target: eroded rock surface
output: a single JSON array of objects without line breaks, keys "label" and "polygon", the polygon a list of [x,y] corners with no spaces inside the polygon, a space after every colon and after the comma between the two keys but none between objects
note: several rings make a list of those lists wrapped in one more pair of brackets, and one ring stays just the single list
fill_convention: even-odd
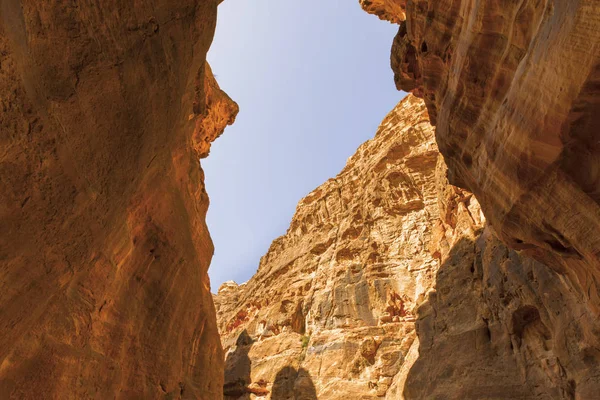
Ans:
[{"label": "eroded rock surface", "polygon": [[210,143],[236,115],[238,106],[220,91],[204,59],[215,29],[217,1],[119,1],[85,2],[1,0],[0,5],[0,255],[0,399],[149,399],[160,398],[219,399],[222,391],[222,356],[207,272],[213,249],[204,219],[208,203],[198,158],[207,155]]},{"label": "eroded rock surface", "polygon": [[377,15],[380,19],[389,21],[395,23],[399,23],[405,20],[406,4],[406,0],[359,0],[360,3],[364,10],[372,14]]},{"label": "eroded rock surface", "polygon": [[432,283],[438,261],[428,247],[432,234],[431,226],[438,217],[438,205],[434,178],[438,153],[424,103],[411,96],[402,102],[386,117],[374,138],[361,146],[338,176],[328,181],[301,200],[286,235],[275,240],[261,261],[256,274],[249,282],[239,286],[232,282],[222,285],[215,299],[223,344],[226,351],[225,392],[232,398],[256,390],[264,390],[268,398],[283,399],[277,393],[315,398],[303,390],[305,386],[323,399],[357,398],[356,393],[372,398],[385,394],[402,365],[415,336],[413,310]]},{"label": "eroded rock surface", "polygon": [[507,248],[487,225],[474,195],[447,182],[445,161],[438,153],[424,103],[410,95],[387,116],[374,139],[363,144],[338,176],[322,185],[300,202],[287,234],[275,240],[251,281],[240,285],[230,282],[223,284],[215,298],[219,328],[226,353],[225,399],[247,398],[300,399],[433,399],[588,399],[600,390],[599,324],[593,309],[566,275]]},{"label": "eroded rock surface", "polygon": [[[589,399],[600,393],[599,296],[600,241],[598,115],[599,5],[591,0],[513,2],[362,0],[365,9],[400,25],[391,55],[397,86],[424,98],[424,104],[409,96],[387,117],[374,139],[362,146],[338,177],[324,184],[301,202],[287,235],[275,241],[252,280],[243,285],[227,284],[218,293],[219,329],[228,352],[223,386],[223,359],[206,270],[213,250],[204,220],[208,202],[198,158],[207,156],[211,143],[235,117],[237,106],[219,88],[204,59],[214,31],[217,0],[76,2],[0,0],[0,397],[12,399],[173,398],[269,397],[273,399],[401,398],[496,399],[502,398]],[[486,226],[474,195],[449,184],[426,116],[425,105],[435,125],[438,144],[449,166],[450,182],[476,193],[492,226]]]},{"label": "eroded rock surface", "polygon": [[476,199],[468,192],[448,184],[444,177],[446,168],[440,159],[437,180],[441,219],[433,241],[439,244],[441,265],[427,300],[417,308],[418,356],[396,398],[412,399],[589,399],[594,398],[600,389],[600,326],[594,310],[578,291],[576,283],[553,269],[506,247],[489,227],[473,218]]},{"label": "eroded rock surface", "polygon": [[489,222],[502,241],[512,248],[520,250],[568,275],[582,297],[599,311],[600,253],[600,112],[600,4],[593,0],[561,1],[557,0],[495,1],[360,1],[366,10],[394,22],[402,21],[393,44],[391,61],[397,88],[412,92],[424,99],[436,130],[437,143],[448,165],[450,181],[475,193]]}]

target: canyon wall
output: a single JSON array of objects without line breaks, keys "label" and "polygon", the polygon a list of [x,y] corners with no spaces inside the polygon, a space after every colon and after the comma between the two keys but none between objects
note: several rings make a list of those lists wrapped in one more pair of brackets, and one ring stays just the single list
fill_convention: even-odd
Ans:
[{"label": "canyon wall", "polygon": [[527,0],[515,2],[462,0],[458,1],[359,0],[365,10],[391,22],[399,24],[399,30],[392,47],[391,63],[397,87],[423,98],[436,129],[436,140],[448,166],[450,182],[471,191],[476,195],[491,226],[503,242],[553,267],[556,271],[568,275],[580,294],[598,316],[600,308],[600,147],[598,140],[600,124],[600,4],[593,0]]},{"label": "canyon wall", "polygon": [[287,233],[274,241],[266,255],[262,258],[256,274],[248,283],[239,286],[233,283],[223,284],[215,298],[220,332],[226,350],[225,393],[234,398],[247,392],[268,393],[271,399],[286,399],[296,388],[296,397],[331,399],[354,398],[354,394],[385,394],[393,378],[401,368],[407,352],[415,338],[413,308],[431,285],[438,261],[428,247],[431,237],[431,227],[438,214],[434,176],[438,154],[424,104],[412,96],[399,104],[383,121],[374,139],[362,145],[337,177],[328,181],[300,201]]},{"label": "canyon wall", "polygon": [[[303,200],[287,234],[274,242],[254,278],[244,285],[226,284],[216,298],[227,361],[223,387],[223,357],[207,272],[213,249],[204,219],[209,204],[198,159],[207,156],[212,142],[235,117],[238,106],[220,90],[205,59],[215,28],[217,0],[146,0],[97,2],[0,0],[0,397],[11,399],[150,399],[159,398],[220,399],[224,390],[228,397],[315,398],[492,398],[589,399],[599,392],[600,177],[599,100],[600,5],[592,0],[450,1],[361,0],[364,9],[399,25],[391,60],[397,86],[423,98],[424,104],[410,96],[387,117],[374,139],[361,147],[342,172]],[[440,159],[425,107],[434,126]]]},{"label": "canyon wall", "polygon": [[100,2],[0,0],[0,242],[0,399],[221,399],[223,377],[222,356],[207,272],[213,249],[204,219],[208,203],[198,159],[207,155],[211,143],[235,117],[238,107],[218,87],[205,60],[216,23],[217,1],[109,0]]},{"label": "canyon wall", "polygon": [[224,394],[226,399],[252,398],[281,399],[435,399],[591,399],[600,389],[599,323],[568,277],[505,246],[486,223],[475,196],[448,183],[446,165],[438,152],[424,102],[410,95],[385,118],[374,138],[361,146],[341,173],[301,200],[287,233],[274,241],[254,276],[241,286],[233,282],[224,283],[215,297],[219,329],[226,354]]}]

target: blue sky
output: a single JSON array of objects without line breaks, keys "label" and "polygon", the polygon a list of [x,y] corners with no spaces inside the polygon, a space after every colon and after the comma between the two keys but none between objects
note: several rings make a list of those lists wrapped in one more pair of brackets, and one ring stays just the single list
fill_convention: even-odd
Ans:
[{"label": "blue sky", "polygon": [[256,271],[260,257],[266,253],[273,239],[285,233],[298,201],[329,178],[335,176],[360,144],[372,137],[382,119],[405,94],[395,90],[389,63],[390,48],[397,27],[362,11],[357,0],[324,0],[312,2],[293,0],[225,0],[219,7],[217,30],[208,58],[219,84],[241,106],[238,118],[212,146],[210,157],[201,161],[206,175],[206,187],[211,200],[207,221],[216,249],[209,272],[213,293],[225,281],[246,282]]}]

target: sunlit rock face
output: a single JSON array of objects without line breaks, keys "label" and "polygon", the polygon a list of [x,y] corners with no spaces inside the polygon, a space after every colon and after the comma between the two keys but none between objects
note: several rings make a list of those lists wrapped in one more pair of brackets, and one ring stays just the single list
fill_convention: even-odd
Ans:
[{"label": "sunlit rock face", "polygon": [[215,300],[223,346],[226,351],[225,394],[232,398],[261,390],[271,399],[304,398],[341,399],[356,398],[357,393],[372,398],[383,396],[402,367],[407,353],[415,338],[413,310],[432,283],[439,262],[428,247],[432,239],[432,227],[439,214],[434,178],[438,153],[424,103],[411,95],[399,104],[381,124],[375,138],[363,144],[338,176],[326,182],[300,201],[287,233],[274,241],[266,255],[262,258],[256,274],[249,282],[239,286],[231,281],[221,286]]},{"label": "sunlit rock face", "polygon": [[448,166],[450,181],[475,193],[489,222],[502,241],[514,249],[521,250],[561,272],[569,275],[578,292],[598,310],[600,303],[598,284],[600,277],[600,146],[598,141],[600,101],[600,4],[592,0],[560,1],[458,1],[443,0],[439,1],[362,1],[364,9],[395,22],[402,21],[392,47],[391,61],[397,88],[412,92],[425,100],[432,122],[436,127],[436,140]]},{"label": "sunlit rock face", "polygon": [[518,398],[560,399],[591,398],[600,390],[600,355],[597,350],[599,325],[589,304],[580,296],[572,282],[549,267],[507,248],[486,224],[478,203],[473,194],[448,183],[446,165],[438,152],[424,102],[410,95],[387,116],[374,138],[362,145],[337,177],[326,182],[301,201],[287,233],[274,241],[268,253],[262,259],[256,275],[245,284],[224,283],[215,297],[217,316],[226,358],[224,395],[226,399],[250,398],[281,399],[485,399]]},{"label": "sunlit rock face", "polygon": [[215,29],[217,1],[168,0],[80,2],[0,0],[0,383],[1,399],[219,399],[222,391],[223,363],[207,272],[213,249],[204,220],[208,202],[198,158],[207,155],[210,143],[234,118],[238,107],[219,89],[204,59]]}]

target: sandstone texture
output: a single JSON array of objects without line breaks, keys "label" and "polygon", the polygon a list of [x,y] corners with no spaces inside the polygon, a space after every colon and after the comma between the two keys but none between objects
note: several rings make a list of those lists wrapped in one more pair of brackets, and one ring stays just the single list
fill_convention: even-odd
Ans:
[{"label": "sandstone texture", "polygon": [[205,222],[208,200],[198,159],[208,156],[211,144],[235,118],[239,107],[219,88],[205,57],[213,36],[219,0],[108,0],[100,2],[0,0],[0,399],[213,399],[252,398],[289,399],[596,399],[600,390],[600,103],[600,5],[595,0],[450,1],[360,0],[364,9],[400,26],[390,56],[397,88],[413,92],[385,118],[374,139],[361,146],[341,173],[301,200],[288,232],[274,242],[249,283],[223,285],[216,296],[217,320],[207,272],[213,249]]},{"label": "sandstone texture", "polygon": [[215,29],[217,1],[165,0],[129,1],[110,0],[99,2],[0,0],[0,399],[217,399],[222,397],[222,356],[207,272],[213,249],[204,219],[208,203],[198,158],[207,155],[211,143],[235,117],[238,107],[218,87],[204,59]]},{"label": "sandstone texture", "polygon": [[403,387],[390,399],[594,399],[600,391],[600,324],[592,307],[581,295],[576,284],[553,268],[508,248],[497,237],[492,229],[476,217],[477,201],[472,194],[447,183],[445,163],[440,157],[436,179],[441,219],[436,227],[432,246],[437,246],[441,258],[435,281],[426,301],[418,305],[416,329],[419,343],[413,350],[419,356],[411,367]]},{"label": "sandstone texture", "polygon": [[[298,398],[315,399],[315,388],[320,399],[352,399],[358,393],[372,399],[385,394],[400,369],[415,337],[413,308],[431,285],[438,262],[428,247],[432,233],[431,227],[439,215],[434,176],[439,155],[424,103],[411,95],[400,103],[383,121],[375,137],[361,146],[338,176],[328,181],[300,201],[287,233],[274,241],[266,255],[262,258],[256,274],[249,282],[239,286],[232,282],[222,285],[215,300],[223,346],[226,351],[225,392],[231,398],[259,389],[268,391],[267,398],[277,399]],[[286,393],[285,397],[274,396],[278,393]],[[278,378],[281,370],[286,379]]]},{"label": "sandstone texture", "polygon": [[396,23],[400,23],[406,19],[406,0],[359,0],[360,3],[363,9],[369,13],[376,15],[381,19]]},{"label": "sandstone texture", "polygon": [[397,87],[423,98],[436,129],[437,142],[448,166],[450,182],[473,192],[477,197],[490,224],[501,240],[511,248],[521,250],[569,277],[583,299],[591,303],[597,314],[600,310],[600,143],[597,136],[600,131],[600,4],[593,0],[457,1],[371,1],[361,0],[364,9],[392,22],[400,22],[399,31],[393,43],[391,61]]},{"label": "sandstone texture", "polygon": [[214,299],[226,358],[224,394],[226,399],[515,399],[593,399],[600,390],[599,324],[591,307],[568,276],[506,247],[487,224],[475,195],[448,183],[446,166],[436,147],[424,102],[410,95],[385,118],[374,138],[361,146],[341,173],[301,200],[287,234],[275,240],[252,279],[241,285],[231,282],[222,285]]}]

